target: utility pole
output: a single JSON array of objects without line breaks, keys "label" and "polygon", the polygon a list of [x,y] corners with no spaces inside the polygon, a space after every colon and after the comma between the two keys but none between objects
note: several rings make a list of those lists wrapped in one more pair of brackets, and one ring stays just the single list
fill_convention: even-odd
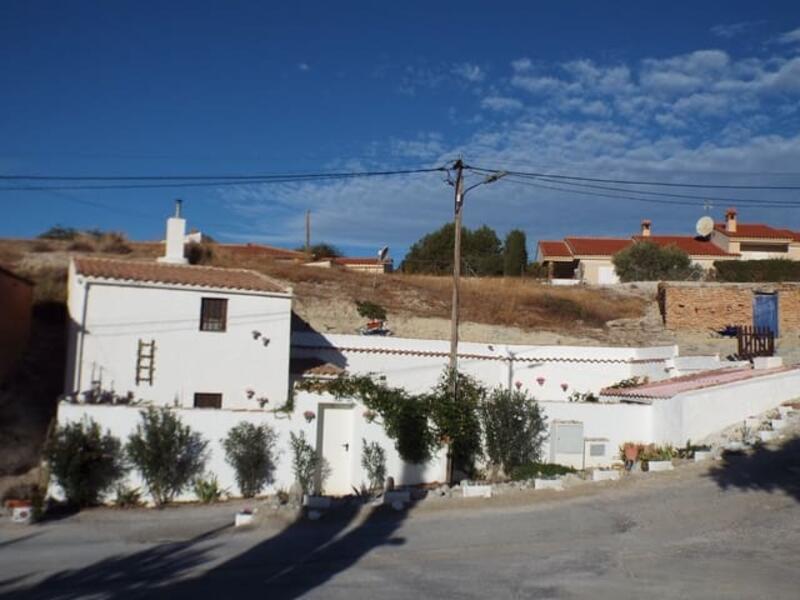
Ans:
[{"label": "utility pole", "polygon": [[310,251],[311,231],[311,213],[310,209],[307,209],[305,217],[305,252],[310,255]]},{"label": "utility pole", "polygon": [[453,382],[453,391],[455,395],[455,373],[457,369],[458,360],[457,353],[459,337],[458,329],[459,325],[459,288],[461,272],[461,250],[462,216],[464,193],[463,171],[464,165],[460,158],[454,165],[456,171],[454,209],[454,247],[453,280],[451,323],[451,335],[449,367],[454,377]]}]

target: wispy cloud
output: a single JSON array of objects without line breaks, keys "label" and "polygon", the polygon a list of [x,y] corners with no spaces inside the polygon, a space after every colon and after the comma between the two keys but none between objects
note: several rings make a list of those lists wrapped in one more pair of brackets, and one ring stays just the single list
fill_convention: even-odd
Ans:
[{"label": "wispy cloud", "polygon": [[487,75],[480,66],[470,63],[460,63],[453,66],[452,71],[456,76],[460,77],[469,82],[476,83],[483,81]]},{"label": "wispy cloud", "polygon": [[800,27],[793,30],[785,32],[779,35],[775,39],[775,41],[782,44],[795,44],[800,43]]},{"label": "wispy cloud", "polygon": [[747,21],[734,23],[720,24],[714,26],[710,28],[710,32],[716,36],[725,39],[730,39],[742,35],[760,25],[764,24],[765,20],[759,20],[755,21]]},{"label": "wispy cloud", "polygon": [[297,64],[297,68],[301,71],[309,71],[310,69],[309,63],[301,62]]},{"label": "wispy cloud", "polygon": [[516,98],[501,96],[486,96],[481,101],[481,106],[494,111],[503,112],[509,112],[519,110],[524,106],[522,102]]}]

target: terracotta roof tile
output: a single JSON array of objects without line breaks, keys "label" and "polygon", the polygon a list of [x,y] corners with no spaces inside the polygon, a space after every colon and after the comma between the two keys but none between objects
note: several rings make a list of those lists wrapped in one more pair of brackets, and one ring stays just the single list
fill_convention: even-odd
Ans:
[{"label": "terracotta roof tile", "polygon": [[769,239],[791,240],[796,239],[796,233],[786,229],[775,228],[764,224],[752,223],[753,224],[741,223],[737,223],[737,231],[733,233],[726,231],[726,225],[723,223],[715,223],[715,230],[733,239],[740,238]]},{"label": "terracotta roof tile", "polygon": [[292,358],[290,361],[290,372],[294,375],[309,377],[337,377],[345,372],[344,368],[335,364],[316,357],[308,358]]},{"label": "terracotta roof tile", "polygon": [[[379,265],[383,264],[378,258],[364,257],[337,257],[332,259],[333,264],[346,265]],[[391,262],[391,259],[388,260]]]},{"label": "terracotta roof tile", "polygon": [[225,289],[237,289],[262,292],[289,293],[289,290],[267,276],[251,270],[160,263],[152,261],[132,261],[100,258],[74,257],[74,262],[78,273],[88,277],[126,281],[148,282]]},{"label": "terracotta roof tile", "polygon": [[676,246],[691,256],[702,256],[737,257],[738,255],[728,253],[724,250],[712,242],[707,240],[699,239],[689,236],[674,236],[667,235],[663,236],[635,236],[634,239],[638,242],[649,241],[661,247]]},{"label": "terracotta roof tile", "polygon": [[572,253],[568,245],[563,241],[539,241],[539,247],[543,257],[572,257]]},{"label": "terracotta roof tile", "polygon": [[578,237],[568,237],[564,240],[575,256],[611,256],[624,249],[633,243],[631,238],[600,238]]}]

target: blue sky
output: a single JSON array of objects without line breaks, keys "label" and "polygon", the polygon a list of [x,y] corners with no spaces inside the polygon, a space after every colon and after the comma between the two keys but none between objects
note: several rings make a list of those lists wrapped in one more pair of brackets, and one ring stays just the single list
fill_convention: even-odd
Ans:
[{"label": "blue sky", "polygon": [[[602,177],[658,179],[679,182],[800,185],[800,6],[795,2],[638,2],[291,2],[4,2],[0,28],[3,92],[0,96],[0,174],[97,175],[223,174],[400,168],[439,165],[461,154],[471,164]],[[174,197],[183,197],[189,223],[224,241],[259,241],[292,247],[302,243],[304,210],[312,209],[314,240],[333,242],[352,254],[368,254],[387,243],[399,259],[409,244],[451,218],[452,191],[437,174],[403,178],[239,187],[81,191],[0,191],[0,236],[33,236],[53,224],[123,230],[136,239],[159,239]],[[467,225],[489,224],[502,235],[515,226],[527,231],[531,251],[536,240],[574,234],[628,235],[637,231],[641,218],[652,218],[655,233],[691,233],[703,207],[643,203],[530,187],[503,180],[470,193],[465,215]],[[766,221],[800,230],[800,210],[741,206],[741,221]],[[798,192],[715,191],[712,211],[717,218],[735,200],[797,199]]]}]

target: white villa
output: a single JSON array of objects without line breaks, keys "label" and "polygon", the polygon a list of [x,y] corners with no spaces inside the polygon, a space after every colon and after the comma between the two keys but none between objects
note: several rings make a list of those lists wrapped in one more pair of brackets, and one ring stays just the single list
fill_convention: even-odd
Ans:
[{"label": "white villa", "polygon": [[[183,257],[185,222],[179,212],[168,220],[166,254],[156,262],[75,257],[70,266],[68,283],[70,324],[65,399],[59,406],[58,422],[71,422],[89,416],[123,440],[137,427],[141,405],[96,400],[101,391],[175,409],[182,420],[209,440],[210,459],[206,469],[217,476],[222,487],[237,490],[234,475],[219,442],[238,422],[267,423],[278,433],[279,457],[272,490],[291,487],[293,478],[288,440],[290,432],[303,432],[332,467],[325,491],[344,496],[367,480],[361,465],[361,440],[378,441],[386,451],[388,472],[399,485],[446,480],[444,449],[425,465],[404,464],[380,422],[369,417],[358,400],[295,390],[294,381],[307,378],[330,378],[342,373],[382,375],[388,384],[419,393],[435,384],[448,362],[447,341],[291,332],[292,290],[255,271],[188,265]],[[544,459],[585,468],[617,462],[619,445],[627,441],[684,444],[689,437],[694,441],[793,398],[800,387],[800,370],[772,365],[762,369],[709,357],[679,357],[677,347],[632,348],[540,346],[464,343],[459,345],[459,368],[488,386],[526,389],[539,400],[552,428]],[[645,376],[655,385],[638,395],[606,390],[621,380]],[[595,394],[600,402],[575,401],[574,392]],[[129,486],[142,486],[135,473],[129,474]],[[657,385],[675,379],[677,385]]]}]

